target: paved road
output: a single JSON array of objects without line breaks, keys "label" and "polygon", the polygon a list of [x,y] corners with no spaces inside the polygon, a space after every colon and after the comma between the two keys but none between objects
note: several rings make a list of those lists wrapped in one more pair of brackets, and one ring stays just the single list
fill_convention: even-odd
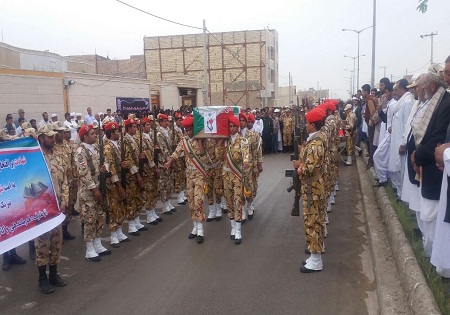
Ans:
[{"label": "paved road", "polygon": [[[289,216],[294,195],[286,192],[289,182],[284,176],[284,170],[291,167],[288,154],[278,154],[265,157],[254,219],[243,226],[243,243],[237,247],[229,238],[229,221],[224,218],[219,222],[206,223],[205,242],[200,245],[186,237],[192,228],[186,205],[170,217],[164,216],[164,222],[135,237],[98,263],[84,262],[84,249],[78,219],[73,220],[69,228],[77,236],[77,240],[65,242],[59,272],[69,282],[65,288],[57,288],[53,294],[44,295],[37,290],[38,270],[30,260],[23,266],[15,266],[8,272],[0,272],[0,314],[207,314],[373,314],[376,310],[376,289],[364,222],[361,200],[361,193],[355,167],[340,167],[340,188],[333,211],[330,215],[329,236],[326,240],[326,252],[323,256],[324,271],[313,274],[301,274],[299,270],[300,262],[307,257],[303,254],[305,244],[301,218]],[[22,245],[17,252],[28,258],[26,245]]]}]

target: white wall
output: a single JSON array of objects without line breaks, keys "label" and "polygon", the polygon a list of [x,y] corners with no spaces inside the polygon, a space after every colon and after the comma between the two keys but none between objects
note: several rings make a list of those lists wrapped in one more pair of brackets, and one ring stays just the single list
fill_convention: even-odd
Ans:
[{"label": "white wall", "polygon": [[0,74],[0,127],[4,126],[7,113],[13,114],[15,120],[18,116],[17,112],[19,108],[23,108],[25,112],[25,117],[28,121],[33,118],[39,122],[42,118],[42,112],[46,111],[50,114],[57,113],[60,119],[64,119],[63,113],[64,109],[63,92],[63,79],[56,77],[47,77],[23,75],[18,75]]},{"label": "white wall", "polygon": [[149,81],[144,80],[112,77],[112,76],[66,73],[66,77],[75,81],[75,84],[68,86],[68,101],[69,112],[81,112],[83,117],[87,113],[86,108],[91,106],[93,113],[101,112],[106,113],[106,109],[111,108],[114,112],[116,109],[116,97],[123,97],[150,98],[151,92]]},{"label": "white wall", "polygon": [[161,84],[160,87],[160,102],[164,109],[172,109],[172,105],[174,110],[176,110],[180,108],[182,100],[180,95],[179,94],[179,90],[176,84],[172,83],[167,83],[169,84]]}]

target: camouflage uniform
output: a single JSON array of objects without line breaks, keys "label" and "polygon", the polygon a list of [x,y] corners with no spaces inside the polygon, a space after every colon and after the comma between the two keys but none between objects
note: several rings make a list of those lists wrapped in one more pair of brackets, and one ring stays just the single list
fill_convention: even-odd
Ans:
[{"label": "camouflage uniform", "polygon": [[[184,190],[186,185],[186,164],[184,159],[182,158],[177,158],[174,162],[173,170],[174,172],[174,192],[178,194]],[[183,132],[178,126],[174,126],[174,130],[175,134],[174,137],[173,146],[179,144],[184,135],[183,136]]]},{"label": "camouflage uniform", "polygon": [[141,189],[139,186],[136,175],[139,170],[139,145],[135,138],[127,133],[123,137],[123,148],[125,152],[125,160],[128,164],[129,170],[126,174],[126,214],[128,221],[135,220],[139,216],[142,205],[142,196]]},{"label": "camouflage uniform", "polygon": [[107,139],[103,142],[104,146],[103,151],[104,154],[105,164],[109,165],[109,172],[111,173],[111,177],[106,179],[106,194],[109,213],[109,231],[115,231],[123,225],[126,210],[123,201],[120,197],[118,189],[115,185],[120,181],[121,167],[121,155],[120,144],[121,143]]},{"label": "camouflage uniform", "polygon": [[72,140],[68,143],[71,149],[71,170],[72,180],[71,184],[69,181],[69,205],[68,207],[71,212],[72,213],[77,200],[78,190],[78,176],[77,169],[75,161],[75,154],[78,147],[78,144],[74,143],[76,142]]},{"label": "camouflage uniform", "polygon": [[251,163],[251,176],[250,178],[251,182],[250,184],[252,192],[252,197],[249,199],[252,199],[256,197],[258,186],[258,181],[259,174],[258,167],[258,163],[263,163],[262,152],[262,140],[260,135],[256,131],[252,131],[247,129],[245,133],[245,138],[247,139],[249,146],[249,151]]},{"label": "camouflage uniform", "polygon": [[156,169],[156,165],[154,161],[154,146],[150,134],[146,133],[143,133],[143,152],[145,155],[148,162],[144,163],[142,172],[144,181],[143,198],[143,205],[147,210],[154,209],[156,206],[158,198],[158,185]]},{"label": "camouflage uniform", "polygon": [[303,209],[303,217],[306,240],[309,251],[313,254],[321,254],[323,247],[323,237],[324,227],[323,214],[325,211],[324,206],[325,192],[324,188],[323,171],[325,152],[326,149],[324,143],[323,135],[318,132],[309,135],[305,148],[303,148],[300,154],[301,160],[301,168],[302,176],[300,174]]},{"label": "camouflage uniform", "polygon": [[[175,160],[183,157],[186,164],[187,189],[190,214],[193,221],[200,222],[204,221],[205,217],[203,209],[204,195],[204,189],[206,182],[206,174],[204,166],[209,160],[206,154],[201,152],[199,146],[198,139],[191,139],[187,136],[183,139],[190,144],[185,147],[181,140],[171,157]],[[193,160],[197,162],[200,167],[201,171],[195,166]]]},{"label": "camouflage uniform", "polygon": [[223,162],[221,158],[216,155],[217,140],[210,138],[205,140],[205,150],[208,156],[208,161],[205,166],[207,175],[207,184],[208,186],[206,196],[208,199],[208,204],[213,206],[214,202],[219,205],[221,199],[223,195],[223,185],[222,170]]},{"label": "camouflage uniform", "polygon": [[290,113],[286,113],[286,114],[279,119],[282,120],[283,124],[283,146],[292,146],[293,124],[293,118],[291,114]]},{"label": "camouflage uniform", "polygon": [[75,204],[70,203],[76,198],[73,195],[74,191],[71,189],[74,178],[72,169],[73,167],[72,163],[73,159],[73,154],[72,149],[69,143],[65,140],[61,143],[55,143],[54,147],[54,151],[59,152],[63,156],[65,164],[66,164],[69,170],[67,173],[67,177],[69,188],[69,197],[66,214],[66,219],[63,223],[63,225],[68,225],[71,218],[72,213],[72,209],[70,206]]},{"label": "camouflage uniform", "polygon": [[[223,161],[223,169],[222,173],[224,185],[224,193],[227,205],[229,219],[237,222],[241,222],[242,218],[243,190],[245,186],[248,191],[250,188],[250,167],[244,169],[243,164],[245,163],[249,164],[250,162],[249,145],[247,140],[237,133],[234,143],[231,138],[227,140],[225,146],[216,146],[216,155],[222,157]],[[231,157],[233,164],[238,167],[242,175],[241,179],[236,174],[232,172],[232,165],[229,165],[226,158],[228,152]]]},{"label": "camouflage uniform", "polygon": [[[58,226],[36,238],[34,240],[36,251],[36,264],[38,267],[42,266],[59,264],[63,238],[62,237],[62,229],[60,224]],[[60,206],[67,206],[69,201],[69,189],[67,176],[68,170],[63,154],[54,150],[52,154],[48,154],[43,151],[43,154],[47,165],[51,175],[55,191]]]},{"label": "camouflage uniform", "polygon": [[173,175],[171,169],[166,170],[163,166],[168,160],[172,152],[172,140],[169,135],[169,129],[165,129],[160,126],[157,131],[157,142],[160,152],[158,155],[158,166],[160,169],[159,187],[161,199],[164,202],[168,201],[172,193],[173,187]]},{"label": "camouflage uniform", "polygon": [[100,203],[96,201],[92,192],[90,189],[99,188],[99,152],[94,146],[86,143],[81,143],[76,152],[75,159],[78,171],[79,179],[79,200],[81,212],[83,214],[84,230],[84,240],[87,242],[92,242],[96,238],[100,238],[100,237],[104,223],[103,211]]}]

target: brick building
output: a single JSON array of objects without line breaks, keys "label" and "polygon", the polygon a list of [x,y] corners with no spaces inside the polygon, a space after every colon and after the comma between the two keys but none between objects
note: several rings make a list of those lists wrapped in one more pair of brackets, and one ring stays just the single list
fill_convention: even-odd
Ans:
[{"label": "brick building", "polygon": [[[204,79],[205,39],[203,34],[178,35],[157,37],[144,37],[144,51],[147,79],[153,82],[163,82],[175,84],[181,97],[181,105],[187,105],[200,106],[205,104],[216,105],[236,105],[244,107],[254,107],[273,106],[278,94],[278,33],[274,30],[263,30],[243,31],[216,33],[207,33],[207,43],[206,47],[208,84],[207,99],[203,99],[202,91]],[[189,78],[188,82],[179,82],[182,77]]]}]

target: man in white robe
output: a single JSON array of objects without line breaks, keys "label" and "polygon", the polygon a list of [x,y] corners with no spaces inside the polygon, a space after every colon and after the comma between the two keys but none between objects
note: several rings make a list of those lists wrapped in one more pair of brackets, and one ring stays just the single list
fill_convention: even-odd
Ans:
[{"label": "man in white robe", "polygon": [[393,115],[391,127],[391,147],[389,157],[389,164],[388,169],[393,187],[397,190],[397,195],[400,200],[402,189],[403,176],[406,158],[405,154],[406,150],[400,151],[400,146],[406,146],[406,139],[404,136],[404,132],[407,120],[411,111],[412,105],[414,100],[413,95],[409,92],[407,87],[410,83],[405,79],[401,79],[394,85],[394,93],[399,98],[393,109]]},{"label": "man in white robe", "polygon": [[[438,212],[434,238],[433,250],[431,258],[431,263],[436,267],[436,271],[444,278],[450,278],[450,252],[449,248],[450,240],[450,222],[449,218],[450,214],[448,202],[449,190],[448,184],[450,177],[450,143],[447,143],[436,148],[435,153],[435,158],[437,166],[444,172],[442,181],[440,197],[438,207]],[[445,67],[443,71],[443,78],[446,83],[450,85],[450,55],[445,62]],[[450,129],[447,129],[446,142],[450,142]]]},{"label": "man in white robe", "polygon": [[385,96],[387,103],[386,107],[384,109],[380,108],[378,110],[378,115],[382,120],[380,128],[380,136],[382,133],[383,138],[378,145],[373,157],[374,163],[374,169],[378,178],[378,183],[373,187],[378,187],[385,186],[387,182],[389,171],[388,173],[389,158],[390,152],[391,136],[390,131],[392,130],[391,126],[392,122],[393,110],[397,102],[394,97],[393,90],[393,84],[389,83],[385,88]]}]

